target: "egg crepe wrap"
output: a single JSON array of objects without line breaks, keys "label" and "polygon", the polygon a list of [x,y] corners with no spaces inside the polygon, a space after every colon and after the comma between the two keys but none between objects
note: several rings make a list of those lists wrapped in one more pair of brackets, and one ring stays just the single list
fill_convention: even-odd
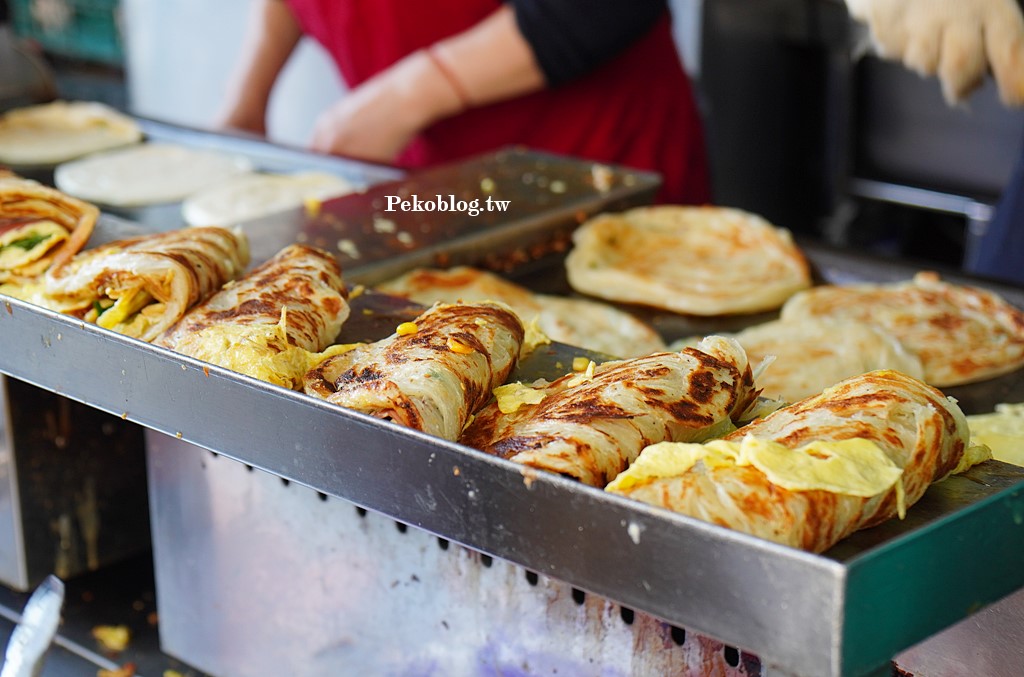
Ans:
[{"label": "egg crepe wrap", "polygon": [[502,304],[488,302],[476,304],[436,304],[410,323],[403,323],[392,336],[328,359],[310,370],[305,379],[305,392],[333,403],[413,428],[449,440],[456,440],[471,416],[491,398],[492,389],[504,382],[516,365],[524,337],[523,325],[515,313]]},{"label": "egg crepe wrap", "polygon": [[61,268],[46,275],[41,285],[26,299],[144,341],[151,341],[180,319],[190,307],[211,295],[243,272],[249,261],[248,241],[243,232],[214,227],[182,229],[117,241],[82,252]]},{"label": "egg crepe wrap", "polygon": [[885,455],[850,478],[832,477],[831,482],[858,481],[883,466],[893,469],[888,487],[873,495],[861,496],[821,489],[791,489],[774,482],[755,464],[698,462],[679,474],[656,473],[627,482],[621,481],[644,465],[646,454],[658,447],[645,450],[634,466],[608,487],[610,491],[778,543],[820,553],[857,530],[879,524],[899,514],[901,504],[912,506],[930,485],[957,469],[969,442],[968,424],[959,406],[936,389],[897,371],[874,371],[848,379],[822,393],[779,410],[728,435],[724,441],[769,440],[783,445],[791,458],[781,457],[782,464],[812,465],[823,457],[820,450],[802,458],[800,449],[811,443],[868,441]]},{"label": "egg crepe wrap", "polygon": [[459,442],[525,465],[566,475],[592,486],[603,487],[630,464],[645,446],[663,441],[694,441],[733,429],[732,419],[740,417],[758,395],[744,350],[732,339],[713,336],[678,352],[663,352],[627,360],[606,362],[593,368],[592,373],[570,374],[521,397],[523,404],[504,414],[501,398],[480,411]]},{"label": "egg crepe wrap", "polygon": [[91,235],[99,215],[97,207],[32,180],[11,176],[0,176],[0,285],[9,284],[18,285],[35,280],[48,270],[62,266],[84,247]]},{"label": "egg crepe wrap", "polygon": [[292,244],[239,280],[227,284],[218,292],[192,309],[179,321],[155,340],[154,344],[281,386],[294,389],[301,387],[303,376],[320,354],[334,341],[350,312],[341,271],[337,260],[326,252],[306,245]]}]

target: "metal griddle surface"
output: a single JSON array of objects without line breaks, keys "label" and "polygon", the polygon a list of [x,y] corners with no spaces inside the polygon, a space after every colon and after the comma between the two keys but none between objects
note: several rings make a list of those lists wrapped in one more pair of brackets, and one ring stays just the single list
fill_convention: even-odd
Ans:
[{"label": "metal griddle surface", "polygon": [[[933,486],[907,517],[854,535],[823,556],[805,553],[639,503],[295,393],[11,299],[0,299],[0,371],[238,460],[636,608],[758,654],[765,664],[797,675],[864,674],[885,665],[900,650],[1024,585],[1024,470],[992,461]],[[822,281],[904,279],[914,272],[913,266],[856,257],[803,243]],[[340,340],[374,338],[417,309],[369,292],[354,299],[353,317],[369,318],[346,327]],[[995,401],[1024,400],[1024,371],[985,383],[953,390],[969,412],[987,410]],[[580,350],[556,345],[539,352],[522,370],[550,368],[551,361],[569,362]],[[654,315],[648,317],[669,333],[705,333],[706,321]],[[558,274],[534,266],[529,277],[535,286],[557,287]],[[130,229],[130,224],[105,218],[98,237],[108,228]],[[302,232],[320,222],[301,217],[290,222]],[[1019,290],[989,285],[1019,304]],[[756,319],[724,318],[728,330]],[[506,241],[497,237],[494,252],[503,252]],[[338,214],[331,201],[320,214]]]}]

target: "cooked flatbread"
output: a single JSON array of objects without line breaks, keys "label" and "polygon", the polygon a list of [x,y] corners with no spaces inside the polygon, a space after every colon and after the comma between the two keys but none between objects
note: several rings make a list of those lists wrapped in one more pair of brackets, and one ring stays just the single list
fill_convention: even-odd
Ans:
[{"label": "cooked flatbread", "polygon": [[215,225],[226,226],[278,212],[301,206],[308,200],[324,200],[354,191],[354,186],[343,178],[322,172],[302,172],[293,174],[252,173],[240,175],[201,190],[189,196],[182,205],[182,212],[186,223],[195,226]]},{"label": "cooked flatbread", "polygon": [[156,339],[154,343],[271,383],[293,389],[301,387],[303,376],[336,337],[349,314],[346,290],[339,265],[332,255],[310,246],[292,244],[236,282],[227,284],[223,289],[195,307],[173,326]]},{"label": "cooked flatbread", "polygon": [[15,165],[44,165],[60,163],[91,153],[110,149],[138,142],[142,136],[140,128],[134,120],[101,103],[81,101],[57,101],[51,103],[12,110],[0,116],[0,162]]},{"label": "cooked flatbread", "polygon": [[756,378],[764,396],[792,403],[816,394],[845,379],[875,370],[888,369],[900,371],[918,379],[923,379],[923,368],[917,356],[909,351],[891,334],[882,328],[856,321],[807,318],[802,320],[774,321],[754,326],[732,335],[743,347],[752,365],[759,365],[768,358],[769,363]]},{"label": "cooked flatbread", "polygon": [[489,300],[500,301],[510,306],[525,324],[537,321],[538,328],[552,340],[617,357],[634,357],[665,350],[665,343],[653,329],[630,314],[600,302],[535,293],[492,273],[469,267],[460,266],[445,270],[435,269],[416,269],[377,286],[380,291],[404,297],[425,305],[440,302],[450,303],[458,301],[473,302]]},{"label": "cooked flatbread", "polygon": [[788,321],[811,317],[818,318],[846,319],[880,326],[894,336],[922,361],[925,382],[941,387],[975,382],[1013,371],[1024,365],[1024,314],[995,293],[977,288],[942,282],[936,273],[922,272],[909,281],[891,284],[864,284],[844,286],[820,286],[798,294],[783,306],[781,317]]},{"label": "cooked flatbread", "polygon": [[215,227],[184,229],[113,242],[82,252],[61,268],[46,275],[37,294],[27,299],[55,310],[76,316],[111,330],[150,342],[180,319],[188,309],[239,276],[248,264],[248,242],[243,233]]},{"label": "cooked flatbread", "polygon": [[179,201],[200,190],[252,170],[252,162],[243,156],[165,143],[146,143],[127,148],[108,151],[59,165],[54,174],[55,184],[60,190],[85,200],[113,206],[139,206]]},{"label": "cooked flatbread", "polygon": [[412,322],[401,325],[393,336],[330,358],[309,371],[305,379],[305,392],[333,403],[451,440],[456,440],[472,414],[491,398],[492,389],[503,383],[516,365],[524,336],[524,328],[518,317],[504,305],[493,303],[473,304],[436,304]]},{"label": "cooked flatbread", "polygon": [[877,495],[865,497],[822,490],[791,490],[770,482],[766,474],[753,465],[697,463],[679,476],[652,477],[615,492],[638,500],[804,550],[822,552],[855,531],[878,524],[897,516],[900,490],[907,506],[915,504],[930,484],[945,477],[957,467],[970,441],[967,421],[957,405],[939,391],[899,372],[878,371],[848,379],[816,396],[777,411],[730,434],[726,440],[738,440],[747,435],[780,443],[793,450],[815,441],[837,441],[858,438],[873,441],[902,473],[894,487]]},{"label": "cooked flatbread", "polygon": [[566,475],[592,486],[603,487],[630,464],[645,446],[663,441],[696,441],[731,428],[757,395],[745,353],[735,340],[710,336],[697,346],[675,353],[663,352],[628,360],[607,362],[595,367],[592,373],[569,374],[520,398],[517,407],[505,414],[501,399],[481,410],[460,439],[461,443],[531,467]]},{"label": "cooked flatbread", "polygon": [[780,307],[792,294],[811,285],[809,266],[788,231],[775,227],[758,216],[740,210],[718,207],[657,206],[638,208],[615,214],[602,214],[582,224],[573,235],[574,245],[565,262],[570,284],[579,292],[610,300],[647,305],[679,313],[705,316],[766,311]]},{"label": "cooked flatbread", "polygon": [[11,176],[0,177],[0,285],[9,284],[18,285],[33,282],[49,269],[61,267],[84,246],[90,237],[100,212],[95,206],[69,196],[34,181]]}]

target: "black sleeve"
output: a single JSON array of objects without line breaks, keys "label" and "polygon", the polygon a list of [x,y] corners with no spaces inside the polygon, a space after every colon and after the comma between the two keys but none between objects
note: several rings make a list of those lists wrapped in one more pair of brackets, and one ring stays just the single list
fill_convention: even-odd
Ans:
[{"label": "black sleeve", "polygon": [[584,74],[603,62],[613,57],[647,32],[667,9],[667,0],[508,0],[514,10],[518,26],[532,49],[549,84],[556,85]]}]

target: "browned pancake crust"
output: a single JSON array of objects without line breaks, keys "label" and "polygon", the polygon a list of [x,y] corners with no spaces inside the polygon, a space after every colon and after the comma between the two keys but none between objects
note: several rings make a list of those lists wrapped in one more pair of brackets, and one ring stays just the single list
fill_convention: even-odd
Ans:
[{"label": "browned pancake crust", "polygon": [[[52,255],[48,269],[57,270],[83,248],[91,235],[99,215],[98,207],[33,181],[13,176],[0,176],[0,219],[27,222],[43,220],[53,221],[68,231],[69,237]],[[25,282],[29,280],[15,279],[16,272],[0,270],[0,284],[6,281]]]},{"label": "browned pancake crust", "polygon": [[492,390],[506,380],[516,364],[524,336],[524,329],[518,317],[504,306],[488,303],[475,304],[438,304],[414,320],[416,332],[403,335],[397,334],[383,340],[331,358],[310,370],[305,379],[305,392],[334,403],[449,439],[455,440],[471,415],[490,399]]},{"label": "browned pancake crust", "polygon": [[923,366],[925,380],[932,385],[943,387],[980,381],[1024,367],[1024,312],[1011,305],[995,293],[975,287],[945,283],[935,273],[919,273],[912,281],[886,285],[825,286],[814,288],[793,297],[782,309],[782,319],[795,319],[803,317],[843,318],[876,324],[891,333],[909,350],[918,356]]},{"label": "browned pancake crust", "polygon": [[[904,472],[902,480],[908,507],[918,500],[930,484],[950,474],[964,453],[969,437],[966,422],[957,407],[935,389],[896,371],[877,371],[846,380],[823,393],[780,410],[725,437],[736,441],[747,435],[775,441],[794,449],[816,440],[870,439],[877,444]],[[792,491],[772,484],[763,473],[752,466],[726,466],[708,470],[701,463],[680,476],[650,480],[618,492],[642,501],[791,546],[820,553],[857,530],[884,522],[897,514],[896,488],[870,499],[818,490]]]},{"label": "browned pancake crust", "polygon": [[644,447],[657,442],[692,440],[700,431],[728,417],[740,415],[756,397],[751,371],[744,358],[741,363],[691,347],[677,353],[659,353],[629,360],[604,363],[596,368],[592,379],[573,385],[582,377],[570,374],[541,389],[546,397],[537,405],[520,407],[515,413],[502,414],[496,403],[488,405],[476,417],[459,441],[464,444],[526,465],[570,476],[592,486],[604,487],[635,458]]}]

